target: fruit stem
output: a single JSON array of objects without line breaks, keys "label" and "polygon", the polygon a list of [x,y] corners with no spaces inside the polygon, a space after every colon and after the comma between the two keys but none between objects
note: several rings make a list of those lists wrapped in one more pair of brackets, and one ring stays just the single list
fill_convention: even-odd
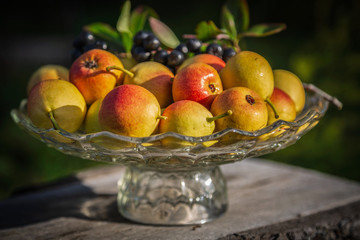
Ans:
[{"label": "fruit stem", "polygon": [[111,66],[106,67],[106,71],[108,71],[108,72],[115,69],[115,70],[119,70],[123,72],[129,76],[131,78],[135,77],[134,76],[134,73],[130,72],[130,71],[125,69],[125,68],[113,65]]},{"label": "fruit stem", "polygon": [[157,117],[157,119],[164,120],[166,120],[168,117],[160,115],[160,116]]},{"label": "fruit stem", "polygon": [[228,111],[222,114],[212,117],[209,117],[205,119],[209,122],[211,122],[217,120],[221,118],[226,117],[232,115],[233,111],[232,113],[232,110],[228,110]]},{"label": "fruit stem", "polygon": [[273,111],[276,119],[280,118],[279,117],[278,113],[274,105],[269,98],[266,98],[265,101],[268,105],[269,104]]},{"label": "fruit stem", "polygon": [[53,112],[54,111],[50,111],[49,113],[49,117],[52,123],[55,130],[60,130],[60,128],[56,120],[55,119]]}]

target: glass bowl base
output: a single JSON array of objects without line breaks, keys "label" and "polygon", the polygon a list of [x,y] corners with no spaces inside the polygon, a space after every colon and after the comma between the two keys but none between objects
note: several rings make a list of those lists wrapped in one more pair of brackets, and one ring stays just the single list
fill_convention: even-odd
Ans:
[{"label": "glass bowl base", "polygon": [[118,202],[118,209],[122,216],[132,221],[140,223],[158,225],[183,225],[202,224],[216,219],[225,213],[228,206],[226,181],[223,176],[219,167],[204,168],[199,170],[181,171],[155,171],[141,168],[131,167],[127,167],[124,177],[119,181]]}]

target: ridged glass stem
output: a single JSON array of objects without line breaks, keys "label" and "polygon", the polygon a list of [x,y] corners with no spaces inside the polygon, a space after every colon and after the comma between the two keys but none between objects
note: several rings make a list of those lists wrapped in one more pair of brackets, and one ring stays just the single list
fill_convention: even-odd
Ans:
[{"label": "ridged glass stem", "polygon": [[124,177],[119,181],[118,204],[118,209],[123,216],[131,220],[142,223],[151,224],[172,225],[195,224],[204,223],[217,218],[225,212],[227,207],[227,191],[226,182],[219,167],[212,167],[199,170],[179,171],[155,171],[132,167],[127,167]]}]

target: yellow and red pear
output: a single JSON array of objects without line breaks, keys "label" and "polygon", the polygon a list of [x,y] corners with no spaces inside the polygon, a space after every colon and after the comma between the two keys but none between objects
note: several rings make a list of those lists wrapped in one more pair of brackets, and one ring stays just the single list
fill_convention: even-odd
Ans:
[{"label": "yellow and red pear", "polygon": [[285,92],[280,89],[275,87],[272,95],[270,98],[271,101],[277,110],[278,116],[280,117],[276,118],[273,109],[268,105],[267,104],[268,112],[268,125],[272,124],[273,123],[278,120],[293,121],[296,117],[296,108],[295,104],[291,98]]},{"label": "yellow and red pear", "polygon": [[69,132],[74,132],[80,128],[85,117],[87,107],[84,98],[77,88],[71,83],[67,81],[54,79],[55,80],[45,80],[40,82],[33,87],[28,97],[27,112],[30,119],[35,126],[48,129],[53,127],[57,128],[58,127]]},{"label": "yellow and red pear", "polygon": [[67,81],[69,80],[69,70],[65,67],[61,65],[53,64],[48,64],[40,67],[32,74],[27,85],[27,92],[28,96],[31,90],[38,82],[46,80],[55,79],[61,79]]},{"label": "yellow and red pear", "polygon": [[87,104],[89,105],[98,99],[101,99],[117,85],[122,83],[123,71],[110,72],[106,71],[107,67],[112,65],[123,66],[119,58],[112,53],[108,51],[100,49],[93,49],[86,52],[79,56],[71,66],[69,72],[69,80],[77,87],[84,97]]},{"label": "yellow and red pear", "polygon": [[175,75],[166,66],[160,63],[152,61],[148,61],[139,63],[134,66],[129,70],[123,69],[118,66],[111,66],[107,68],[108,71],[115,70],[120,70],[124,71],[125,75],[124,79],[123,84],[132,84],[141,86],[145,88],[155,95],[160,104],[161,108],[165,108],[173,102],[172,95],[172,81]]},{"label": "yellow and red pear", "polygon": [[211,113],[215,116],[222,114],[226,112],[231,111],[232,114],[226,117],[220,118],[215,121],[216,125],[216,131],[220,131],[227,128],[235,128],[246,131],[255,131],[261,129],[267,125],[268,117],[268,113],[266,104],[264,100],[254,91],[248,88],[242,87],[234,87],[229,89],[225,90],[216,97],[211,107]]},{"label": "yellow and red pear", "polygon": [[156,130],[161,112],[160,106],[155,96],[149,91],[141,86],[128,84],[124,85],[120,85],[109,92],[103,100],[99,112],[99,122],[103,130],[109,131],[121,135],[133,137],[146,137],[151,135]]},{"label": "yellow and red pear", "polygon": [[213,67],[219,72],[225,67],[226,63],[220,58],[216,56],[211,54],[203,53],[204,54],[199,54],[194,56],[187,59],[181,64],[177,70],[177,72],[179,71],[186,66],[190,64],[198,62],[205,63]]},{"label": "yellow and red pear", "polygon": [[[162,133],[169,132],[173,132],[188,136],[197,137],[205,136],[212,134],[215,128],[215,124],[213,120],[212,121],[213,116],[209,110],[199,103],[189,100],[181,100],[173,103],[166,108],[165,109],[162,114],[162,118],[159,124],[159,132]],[[161,141],[163,145],[171,147],[193,145],[195,145],[192,143],[171,137],[165,138]]]},{"label": "yellow and red pear", "polygon": [[197,62],[199,63],[193,63],[186,66],[177,72],[173,81],[172,90],[173,97],[174,101],[185,100],[191,100],[199,103],[209,109],[213,101],[217,95],[223,91],[222,83],[219,75],[216,69],[205,63]]},{"label": "yellow and red pear", "polygon": [[296,108],[296,112],[298,113],[302,111],[304,107],[305,103],[305,91],[302,82],[297,75],[289,71],[281,69],[277,69],[273,71],[274,75],[274,78],[275,86],[283,91],[288,94],[290,98],[294,101]]},{"label": "yellow and red pear", "polygon": [[228,89],[234,87],[240,86],[249,88],[258,93],[263,100],[268,99],[272,94],[274,87],[274,79],[272,69],[268,61],[262,56],[257,53],[250,51],[241,51],[229,59],[225,66],[220,72],[220,76],[222,80],[224,89]]}]

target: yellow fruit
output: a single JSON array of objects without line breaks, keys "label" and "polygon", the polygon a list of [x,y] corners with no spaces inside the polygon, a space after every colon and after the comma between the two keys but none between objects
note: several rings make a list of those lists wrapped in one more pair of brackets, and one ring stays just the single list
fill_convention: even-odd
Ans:
[{"label": "yellow fruit", "polygon": [[30,79],[27,86],[27,94],[29,95],[30,92],[33,87],[34,86],[39,82],[44,80],[55,79],[60,79],[68,81],[69,79],[69,71],[65,66],[49,64],[47,65],[42,66],[35,71],[30,78]]},{"label": "yellow fruit", "polygon": [[124,68],[126,69],[130,69],[136,65],[137,63],[135,59],[134,58],[122,57],[120,59],[122,63]]},{"label": "yellow fruit", "polygon": [[231,58],[229,60],[224,68],[220,72],[220,76],[223,83],[223,88],[226,89],[239,86],[249,88],[258,93],[262,99],[268,99],[272,94],[274,86],[274,81],[272,69],[270,65],[266,59],[260,55],[254,52],[248,51],[241,51]]},{"label": "yellow fruit", "polygon": [[87,112],[85,120],[85,132],[88,133],[93,133],[102,131],[102,129],[99,122],[98,114],[101,106],[102,100],[103,99],[99,99],[92,103]]},{"label": "yellow fruit", "polygon": [[227,128],[236,128],[245,131],[256,131],[266,126],[268,119],[268,112],[266,104],[262,98],[254,91],[248,88],[242,87],[235,87],[226,90],[219,94],[215,99],[211,107],[211,113],[215,116],[222,114],[230,110],[232,114],[226,117],[220,118],[215,121],[216,125],[215,131],[219,131],[223,130]]},{"label": "yellow fruit", "polygon": [[296,108],[294,103],[292,99],[285,92],[280,89],[275,87],[272,95],[270,99],[274,106],[277,110],[278,116],[278,118],[275,118],[275,115],[273,109],[268,105],[267,104],[268,112],[268,125],[270,125],[275,122],[279,120],[291,121],[295,120],[296,116]]},{"label": "yellow fruit", "polygon": [[297,114],[298,113],[302,111],[304,107],[305,103],[305,91],[301,80],[293,73],[289,71],[280,69],[277,69],[273,71],[274,75],[274,79],[275,87],[276,87],[287,93],[294,102],[295,104]]},{"label": "yellow fruit", "polygon": [[173,103],[172,94],[172,79],[174,78],[174,74],[164,65],[160,63],[152,61],[147,61],[136,64],[129,70],[134,74],[132,75],[125,74],[124,80],[123,84],[130,84],[142,86],[152,93],[157,99],[162,109]]},{"label": "yellow fruit", "polygon": [[40,82],[33,87],[28,98],[27,109],[28,116],[34,125],[40,128],[50,129],[54,126],[50,118],[54,118],[59,127],[69,132],[74,132],[79,129],[83,122],[86,112],[86,104],[84,98],[76,87],[70,82],[62,80],[46,80]]},{"label": "yellow fruit", "polygon": [[[209,110],[199,103],[194,101],[188,100],[181,100],[173,103],[165,109],[162,115],[163,118],[160,120],[159,127],[159,133],[171,132],[175,132],[186,136],[199,137],[208,135],[212,134],[215,128],[215,123],[212,119],[211,121],[208,119],[214,117]],[[171,137],[161,139],[161,142],[164,146],[171,147],[192,146],[197,144],[196,143],[192,143],[175,138]]]}]

